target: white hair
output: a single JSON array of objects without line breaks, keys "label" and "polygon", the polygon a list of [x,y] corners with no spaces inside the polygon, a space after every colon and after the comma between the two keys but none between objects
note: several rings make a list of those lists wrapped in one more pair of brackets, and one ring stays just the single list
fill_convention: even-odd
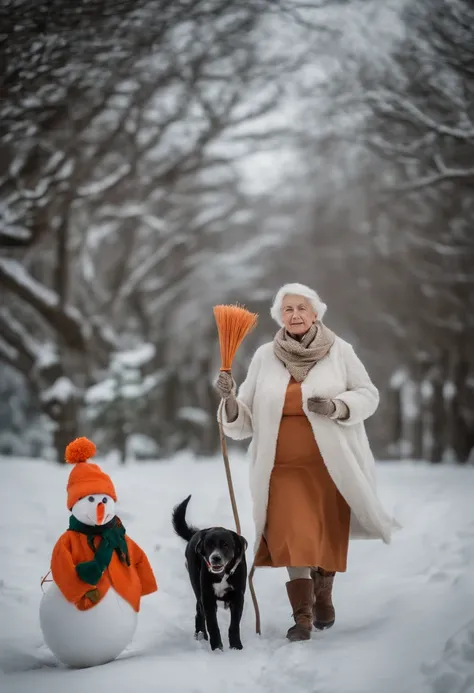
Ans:
[{"label": "white hair", "polygon": [[316,291],[305,285],[298,283],[290,283],[282,286],[277,293],[270,311],[271,317],[281,326],[283,326],[282,313],[282,305],[285,295],[296,295],[304,297],[309,300],[314,311],[316,312],[318,320],[322,320],[328,306],[322,301]]}]

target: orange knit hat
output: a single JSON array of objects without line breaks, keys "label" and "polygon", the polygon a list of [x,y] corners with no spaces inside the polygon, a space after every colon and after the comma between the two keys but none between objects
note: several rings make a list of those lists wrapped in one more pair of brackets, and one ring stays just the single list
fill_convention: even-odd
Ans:
[{"label": "orange knit hat", "polygon": [[98,465],[86,461],[96,453],[96,447],[93,442],[84,437],[74,439],[66,448],[65,455],[66,462],[77,465],[72,470],[69,476],[67,487],[67,506],[70,511],[77,501],[86,496],[96,494],[102,494],[107,495],[117,501],[116,492],[112,481],[110,477],[102,471]]}]

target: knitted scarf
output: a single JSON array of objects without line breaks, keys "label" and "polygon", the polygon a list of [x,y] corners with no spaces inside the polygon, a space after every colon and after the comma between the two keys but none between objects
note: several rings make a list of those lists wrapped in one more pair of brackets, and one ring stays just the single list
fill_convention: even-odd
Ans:
[{"label": "knitted scarf", "polygon": [[275,354],[286,367],[290,373],[297,382],[303,381],[311,368],[328,354],[335,340],[335,334],[328,328],[317,320],[305,334],[300,341],[291,336],[283,326],[275,335],[273,345]]},{"label": "knitted scarf", "polygon": [[[103,526],[90,526],[82,523],[71,515],[69,522],[69,530],[78,532],[87,535],[88,544],[95,554],[92,560],[80,563],[75,566],[76,573],[81,580],[88,584],[97,585],[103,573],[109,565],[115,549],[120,560],[130,566],[127,542],[125,536],[126,530],[117,516]],[[101,539],[97,549],[94,544],[94,537],[99,536]]]}]

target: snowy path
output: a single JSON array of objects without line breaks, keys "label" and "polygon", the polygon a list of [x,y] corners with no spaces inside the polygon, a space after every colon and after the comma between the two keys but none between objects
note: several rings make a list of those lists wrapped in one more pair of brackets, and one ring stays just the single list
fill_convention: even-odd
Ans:
[{"label": "snowy path", "polygon": [[[144,599],[135,640],[118,661],[94,669],[71,671],[58,666],[43,643],[38,621],[41,576],[47,571],[51,548],[67,523],[65,487],[69,469],[35,461],[1,459],[0,516],[0,693],[82,693],[89,685],[96,691],[111,685],[115,693],[161,691],[165,693],[233,693],[252,690],[256,693],[379,693],[384,686],[388,693],[474,693],[474,469],[403,464],[379,465],[378,475],[381,496],[405,526],[389,547],[377,542],[352,542],[347,575],[337,577],[335,592],[337,619],[334,629],[314,636],[310,643],[288,644],[284,636],[291,619],[284,586],[286,576],[284,570],[260,570],[255,579],[262,615],[263,637],[255,636],[253,608],[248,594],[243,624],[244,652],[209,653],[206,644],[192,640],[194,600],[184,571],[183,544],[172,533],[169,518],[172,506],[192,491],[189,517],[198,525],[220,524],[233,525],[221,461],[193,462],[184,456],[173,463],[139,464],[123,469],[107,463],[102,466],[113,478],[120,498],[119,511],[129,533],[148,553],[161,588],[158,593]],[[234,453],[231,461],[245,536],[252,541],[246,464]],[[222,610],[219,615],[225,646],[228,614]]]}]

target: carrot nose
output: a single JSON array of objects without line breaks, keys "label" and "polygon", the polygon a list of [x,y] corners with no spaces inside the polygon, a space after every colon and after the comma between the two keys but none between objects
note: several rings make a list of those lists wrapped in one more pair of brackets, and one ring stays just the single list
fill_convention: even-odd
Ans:
[{"label": "carrot nose", "polygon": [[99,502],[96,507],[96,511],[97,523],[99,526],[103,522],[105,514],[105,505],[101,502]]}]

